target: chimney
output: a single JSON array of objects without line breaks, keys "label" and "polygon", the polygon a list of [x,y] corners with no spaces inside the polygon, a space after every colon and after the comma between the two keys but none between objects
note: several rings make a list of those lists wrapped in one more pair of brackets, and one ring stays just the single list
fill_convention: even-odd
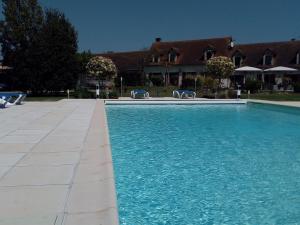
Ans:
[{"label": "chimney", "polygon": [[160,37],[156,37],[158,38],[155,38],[155,42],[161,42],[162,39]]},{"label": "chimney", "polygon": [[235,45],[234,40],[231,40],[228,46],[229,49],[233,49]]}]

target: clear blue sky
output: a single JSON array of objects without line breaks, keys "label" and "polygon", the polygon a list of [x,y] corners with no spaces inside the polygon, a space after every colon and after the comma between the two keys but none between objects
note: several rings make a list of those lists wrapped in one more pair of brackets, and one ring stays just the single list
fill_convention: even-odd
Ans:
[{"label": "clear blue sky", "polygon": [[294,0],[184,0],[111,0],[107,1],[101,0],[39,0],[44,7],[50,7],[57,8],[64,12],[76,28],[79,34],[79,44],[80,50],[86,50],[90,49],[92,52],[117,51],[139,50],[145,47],[149,47],[155,37],[160,37],[164,40],[171,40],[194,39],[223,36],[231,35],[238,43],[286,40],[293,38],[300,39],[300,0]]}]

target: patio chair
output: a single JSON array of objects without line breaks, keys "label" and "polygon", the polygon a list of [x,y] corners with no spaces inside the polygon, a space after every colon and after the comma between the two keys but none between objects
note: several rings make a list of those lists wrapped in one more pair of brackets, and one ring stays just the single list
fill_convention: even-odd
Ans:
[{"label": "patio chair", "polygon": [[5,108],[8,102],[8,100],[7,102],[4,98],[0,98],[0,108]]},{"label": "patio chair", "polygon": [[133,99],[142,98],[149,98],[149,93],[146,91],[142,89],[135,89],[137,90],[132,90],[131,92],[131,96]]},{"label": "patio chair", "polygon": [[10,103],[12,102],[7,101],[7,106],[20,105],[22,104],[22,100],[23,102],[26,97],[26,94],[19,94],[19,95],[14,102]]},{"label": "patio chair", "polygon": [[194,98],[196,97],[196,93],[194,91],[186,90],[174,90],[173,93],[173,97],[176,98],[181,98],[179,99],[188,98]]}]

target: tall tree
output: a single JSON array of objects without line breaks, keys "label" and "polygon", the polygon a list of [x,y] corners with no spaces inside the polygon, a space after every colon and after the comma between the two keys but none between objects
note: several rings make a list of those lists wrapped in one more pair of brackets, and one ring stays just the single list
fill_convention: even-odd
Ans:
[{"label": "tall tree", "polygon": [[28,86],[27,78],[31,76],[31,69],[27,65],[28,54],[34,46],[35,40],[40,29],[41,29],[43,22],[43,11],[37,0],[3,0],[2,3],[3,9],[3,13],[5,20],[1,22],[0,39],[2,46],[3,63],[14,68],[11,72],[12,83],[16,86],[25,88],[29,87]]},{"label": "tall tree", "polygon": [[77,76],[80,70],[80,64],[76,58],[77,46],[77,33],[72,25],[68,20],[63,13],[53,9],[49,9],[44,12],[37,0],[2,0],[4,19],[0,24],[0,41],[2,46],[3,64],[13,68],[10,75],[10,82],[16,88],[26,90],[30,90],[35,93],[40,93],[46,91],[58,91],[69,88],[75,87]]},{"label": "tall tree", "polygon": [[89,61],[92,57],[92,54],[89,49],[88,51],[80,52],[82,53],[77,53],[76,56],[77,62],[79,67],[78,68],[78,74],[79,76],[77,85],[78,87],[76,88],[79,88],[85,85],[86,83],[86,78],[88,73],[87,69],[87,65]]},{"label": "tall tree", "polygon": [[38,61],[41,66],[41,70],[43,82],[43,89],[51,91],[58,91],[69,88],[75,87],[80,69],[76,56],[77,48],[77,33],[72,25],[63,13],[62,13],[57,10],[51,9],[45,11],[45,21],[38,38],[39,53],[37,54],[39,57]]}]

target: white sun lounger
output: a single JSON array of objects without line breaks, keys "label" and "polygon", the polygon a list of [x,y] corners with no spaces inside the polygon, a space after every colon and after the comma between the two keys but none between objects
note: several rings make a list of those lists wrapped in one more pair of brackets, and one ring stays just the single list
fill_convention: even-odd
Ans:
[{"label": "white sun lounger", "polygon": [[131,96],[134,100],[135,99],[139,97],[144,98],[149,98],[149,94],[148,92],[144,90],[137,89],[132,91],[131,92]]},{"label": "white sun lounger", "polygon": [[12,103],[8,102],[7,103],[6,105],[8,106],[21,105],[23,100],[27,97],[26,96],[25,94],[20,94],[17,99],[13,102]]},{"label": "white sun lounger", "polygon": [[178,98],[183,99],[181,98],[187,97],[187,98],[191,96],[193,98],[197,97],[196,96],[196,93],[194,91],[186,90],[177,90],[173,91],[173,96],[174,98]]},{"label": "white sun lounger", "polygon": [[8,102],[9,101],[4,100],[6,99],[0,98],[0,108],[5,108]]}]

